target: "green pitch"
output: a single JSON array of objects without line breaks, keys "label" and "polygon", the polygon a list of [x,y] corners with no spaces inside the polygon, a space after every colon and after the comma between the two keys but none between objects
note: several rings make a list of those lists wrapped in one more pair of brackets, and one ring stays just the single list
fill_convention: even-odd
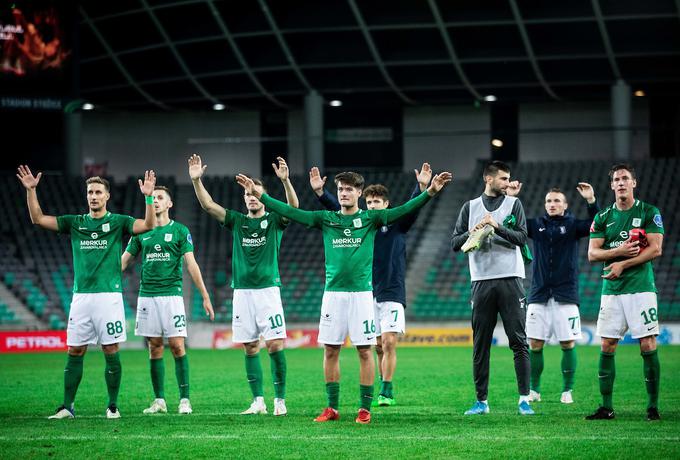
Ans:
[{"label": "green pitch", "polygon": [[[64,354],[0,355],[0,458],[259,458],[463,458],[471,456],[489,458],[605,458],[680,458],[680,347],[661,347],[660,352],[662,371],[660,410],[662,421],[653,423],[644,421],[646,401],[639,348],[622,345],[617,353],[614,401],[617,417],[614,421],[587,422],[582,418],[598,406],[597,367],[598,348],[579,347],[579,360],[573,406],[560,405],[561,379],[559,368],[560,349],[546,347],[546,363],[542,381],[542,403],[535,403],[536,417],[516,416],[517,395],[511,353],[508,349],[492,349],[490,396],[491,415],[466,417],[461,414],[474,402],[470,348],[400,349],[395,393],[398,406],[373,409],[373,423],[365,427],[354,423],[358,402],[358,364],[355,350],[345,350],[341,358],[341,421],[315,425],[312,420],[325,406],[321,350],[288,350],[287,417],[236,415],[249,406],[250,398],[241,351],[189,351],[193,415],[180,416],[176,413],[178,393],[174,378],[174,363],[166,350],[166,396],[170,413],[150,416],[140,413],[153,400],[145,351],[122,351],[123,377],[119,402],[122,419],[105,420],[106,390],[103,377],[104,361],[101,352],[91,352],[86,356],[84,377],[76,399],[76,420],[46,420],[61,402]],[[268,356],[262,352],[265,381],[265,397],[271,412],[273,395]]]}]

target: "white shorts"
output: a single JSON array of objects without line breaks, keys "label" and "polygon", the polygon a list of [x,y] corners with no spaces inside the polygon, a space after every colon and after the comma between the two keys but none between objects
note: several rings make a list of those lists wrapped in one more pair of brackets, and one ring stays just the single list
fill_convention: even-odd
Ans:
[{"label": "white shorts", "polygon": [[135,331],[135,336],[152,337],[187,337],[186,313],[182,296],[157,296],[155,297],[138,297]]},{"label": "white shorts", "polygon": [[616,295],[602,295],[600,309],[597,324],[596,334],[601,337],[619,339],[623,338],[627,330],[630,329],[631,337],[636,339],[659,334],[657,299],[656,293],[650,292]]},{"label": "white shorts", "polygon": [[247,343],[259,341],[261,335],[265,341],[277,339],[283,339],[287,338],[285,319],[281,299],[279,287],[270,287],[259,289],[234,289],[233,298],[232,331],[232,341],[236,343]]},{"label": "white shorts", "polygon": [[380,337],[382,333],[392,333],[405,334],[405,321],[404,308],[401,303],[389,301],[383,302],[379,302],[374,299],[374,313],[376,329],[376,336]]},{"label": "white shorts", "polygon": [[323,295],[319,328],[318,342],[331,345],[343,345],[348,334],[354,346],[376,345],[376,328],[375,324],[372,292],[344,292],[326,291]]},{"label": "white shorts", "polygon": [[127,341],[125,314],[122,293],[74,293],[70,307],[67,331],[67,346],[81,346],[92,344],[110,345]]},{"label": "white shorts", "polygon": [[581,339],[581,329],[579,309],[576,304],[557,302],[554,298],[550,298],[547,303],[543,304],[539,303],[532,303],[527,306],[526,327],[526,334],[528,338],[533,339],[547,341],[554,335],[557,340],[561,342]]}]

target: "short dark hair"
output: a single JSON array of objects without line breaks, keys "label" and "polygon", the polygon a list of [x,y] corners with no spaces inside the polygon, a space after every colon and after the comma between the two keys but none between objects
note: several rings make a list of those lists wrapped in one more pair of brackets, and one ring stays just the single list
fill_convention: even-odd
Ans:
[{"label": "short dark hair", "polygon": [[551,187],[546,194],[549,193],[559,193],[563,195],[565,203],[569,202],[568,201],[566,194],[558,187]]},{"label": "short dark hair", "polygon": [[483,173],[483,178],[487,176],[496,176],[500,170],[509,174],[510,172],[510,167],[505,163],[501,161],[495,160],[486,164]]},{"label": "short dark hair", "polygon": [[612,166],[608,174],[610,182],[613,181],[613,177],[615,172],[621,170],[626,170],[630,172],[632,177],[632,179],[636,179],[636,174],[634,169],[630,164],[626,163],[619,163]]},{"label": "short dark hair", "polygon": [[259,186],[263,188],[264,193],[267,193],[267,189],[261,179],[257,178],[251,178],[254,184]]},{"label": "short dark hair", "polygon": [[171,202],[172,200],[172,194],[169,188],[165,186],[155,186],[154,189],[154,191],[159,190],[161,190],[165,192],[168,196]]},{"label": "short dark hair", "polygon": [[97,176],[89,177],[86,181],[86,185],[89,185],[95,183],[104,185],[105,188],[107,192],[110,192],[110,186],[109,181],[101,177]]},{"label": "short dark hair", "polygon": [[359,189],[362,189],[364,185],[364,178],[360,174],[353,172],[341,172],[335,176],[334,181],[336,185],[341,182],[352,186]]},{"label": "short dark hair", "polygon": [[373,196],[381,198],[385,201],[389,201],[389,192],[387,187],[381,184],[371,184],[364,189],[363,193],[364,197]]}]

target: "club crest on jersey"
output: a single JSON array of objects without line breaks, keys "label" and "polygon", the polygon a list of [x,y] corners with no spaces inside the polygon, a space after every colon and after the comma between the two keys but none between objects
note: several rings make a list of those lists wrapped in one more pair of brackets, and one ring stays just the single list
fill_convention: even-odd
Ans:
[{"label": "club crest on jersey", "polygon": [[382,226],[381,229],[380,229],[382,233],[387,233],[388,231],[388,227],[386,226]]},{"label": "club crest on jersey", "polygon": [[172,241],[172,234],[170,233],[166,233],[164,236],[164,241],[168,242]]},{"label": "club crest on jersey", "polygon": [[361,218],[357,218],[353,220],[353,224],[355,228],[359,228],[363,225],[362,224]]},{"label": "club crest on jersey", "polygon": [[653,222],[659,227],[661,228],[663,227],[663,223],[662,218],[660,214],[655,214],[653,218]]},{"label": "club crest on jersey", "polygon": [[565,226],[561,226],[559,227],[560,233],[561,234],[566,234],[566,228]]},{"label": "club crest on jersey", "polygon": [[632,221],[632,226],[635,227],[640,227],[641,223],[641,218],[633,218]]},{"label": "club crest on jersey", "polygon": [[268,225],[268,221],[267,220],[263,220],[262,222],[261,220],[260,227],[263,229],[267,229]]},{"label": "club crest on jersey", "polygon": [[102,231],[105,232],[109,232],[110,230],[110,223],[106,223],[102,225]]}]

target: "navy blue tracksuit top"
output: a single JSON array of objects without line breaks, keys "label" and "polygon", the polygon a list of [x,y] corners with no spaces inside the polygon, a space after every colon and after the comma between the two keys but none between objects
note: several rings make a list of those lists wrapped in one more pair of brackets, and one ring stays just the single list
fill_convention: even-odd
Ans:
[{"label": "navy blue tracksuit top", "polygon": [[547,213],[538,218],[527,219],[528,236],[533,240],[534,246],[533,276],[532,283],[527,303],[546,303],[551,297],[559,302],[579,304],[578,283],[578,268],[579,264],[578,255],[579,239],[588,237],[592,220],[599,210],[597,202],[588,205],[588,211],[589,219],[577,219],[568,211],[562,216],[549,217]]},{"label": "navy blue tracksuit top", "polygon": [[[373,295],[377,302],[393,301],[401,304],[406,307],[405,281],[406,267],[406,235],[417,219],[418,211],[402,217],[399,221],[390,225],[381,227],[375,235],[372,276],[373,280]],[[335,196],[324,189],[324,194],[318,198],[324,207],[330,210],[339,210],[340,206]],[[422,192],[417,184],[412,194],[411,199],[417,196]]]}]

